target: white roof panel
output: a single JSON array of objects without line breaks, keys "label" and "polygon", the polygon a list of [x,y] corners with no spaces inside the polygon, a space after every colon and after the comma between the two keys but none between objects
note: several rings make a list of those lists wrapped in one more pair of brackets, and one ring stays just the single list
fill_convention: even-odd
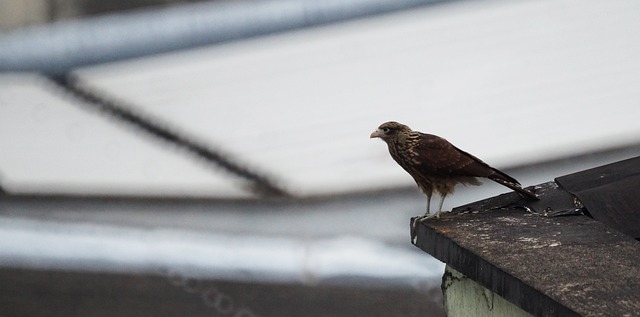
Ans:
[{"label": "white roof panel", "polygon": [[380,123],[390,120],[401,121],[420,131],[438,134],[497,167],[523,164],[638,142],[640,130],[635,113],[640,99],[640,42],[638,38],[640,2],[634,1],[500,1],[460,2],[238,42],[207,48],[84,69],[77,73],[87,86],[126,100],[154,115],[228,150],[249,165],[276,176],[293,192],[304,195],[376,188],[410,184],[412,180],[390,159],[382,142],[369,140],[368,136]]},{"label": "white roof panel", "polygon": [[2,74],[0,78],[0,144],[2,151],[0,158],[0,179],[4,187],[11,192],[87,193],[100,194],[185,195],[199,195],[229,197],[252,197],[237,178],[222,171],[217,171],[188,157],[174,148],[142,134],[131,127],[107,117],[74,99],[48,81],[38,76],[25,74]]}]

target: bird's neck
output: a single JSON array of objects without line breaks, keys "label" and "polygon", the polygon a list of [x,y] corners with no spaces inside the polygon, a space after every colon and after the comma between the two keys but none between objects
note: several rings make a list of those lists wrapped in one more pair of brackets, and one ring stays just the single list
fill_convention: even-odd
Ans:
[{"label": "bird's neck", "polygon": [[400,163],[400,157],[404,156],[407,149],[406,148],[405,136],[399,136],[396,138],[391,139],[387,142],[388,148],[391,155],[394,159],[395,161]]},{"label": "bird's neck", "polygon": [[416,155],[411,149],[416,143],[420,136],[420,134],[411,130],[410,132],[397,135],[397,137],[390,140],[387,143],[390,153],[396,162],[397,162],[406,169],[407,168],[404,164],[405,158],[412,158]]}]

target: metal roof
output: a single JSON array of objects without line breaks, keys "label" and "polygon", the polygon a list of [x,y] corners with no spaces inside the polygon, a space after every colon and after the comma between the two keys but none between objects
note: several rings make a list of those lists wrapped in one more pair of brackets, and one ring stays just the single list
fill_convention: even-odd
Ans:
[{"label": "metal roof", "polygon": [[[366,138],[381,121],[396,120],[409,124],[412,128],[440,135],[498,168],[521,166],[615,148],[637,146],[640,129],[633,116],[640,94],[632,83],[640,81],[636,58],[640,53],[640,46],[635,39],[634,1],[604,3],[596,1],[582,2],[569,19],[561,14],[562,4],[552,1],[519,2],[483,1],[421,7],[411,10],[196,49],[73,70],[76,87],[179,134],[264,177],[287,193],[301,197],[411,186],[412,180],[390,160],[384,145]],[[142,191],[236,197],[253,196],[252,182],[221,166],[205,164],[193,152],[164,143],[166,139],[140,132],[140,127],[103,111],[71,91],[59,90],[43,80],[26,75],[3,73],[3,103],[24,109],[2,115],[7,135],[32,135],[28,140],[5,139],[6,158],[3,178],[14,190],[40,176],[43,184],[60,184],[82,176],[82,165],[92,165],[82,186],[94,192],[102,190],[130,192],[137,189],[121,186],[128,181]],[[58,110],[93,119],[96,129],[87,129],[79,118],[72,122],[56,122],[60,136],[49,144],[64,149],[74,136],[96,141],[100,149],[76,146],[72,151],[45,151],[61,162],[60,168],[34,173],[33,166],[45,166],[38,151],[46,137],[57,135],[39,130],[27,111]],[[104,150],[133,156],[121,164],[99,155]],[[107,140],[106,134],[121,135],[126,141]],[[191,166],[170,167],[171,158]],[[161,185],[163,179],[175,181],[176,187]],[[120,164],[120,171],[109,172],[112,164]],[[27,147],[36,153],[22,159]],[[167,153],[141,153],[155,148]],[[105,179],[91,178],[97,172]],[[158,171],[148,172],[159,163]],[[14,123],[24,121],[22,128]],[[167,15],[180,13],[168,10]]]}]

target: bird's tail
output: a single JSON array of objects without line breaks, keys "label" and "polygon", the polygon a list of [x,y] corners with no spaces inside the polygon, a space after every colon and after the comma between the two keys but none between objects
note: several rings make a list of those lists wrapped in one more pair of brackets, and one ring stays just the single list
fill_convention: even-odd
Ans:
[{"label": "bird's tail", "polygon": [[519,183],[510,177],[506,178],[499,174],[495,174],[488,176],[488,178],[500,184],[516,191],[524,196],[524,197],[537,200],[539,199],[534,193],[526,189],[521,187]]}]

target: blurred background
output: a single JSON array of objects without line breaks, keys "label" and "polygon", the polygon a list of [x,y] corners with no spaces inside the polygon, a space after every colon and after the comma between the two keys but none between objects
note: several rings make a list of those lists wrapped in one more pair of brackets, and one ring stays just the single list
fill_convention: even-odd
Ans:
[{"label": "blurred background", "polygon": [[[519,180],[526,186],[552,181],[555,177],[639,155],[640,51],[640,1],[520,1],[273,0],[235,1],[114,0],[4,0],[0,2],[0,308],[3,316],[443,316],[440,287],[444,265],[410,244],[409,218],[424,213],[426,201],[409,176],[390,158],[385,143],[367,137],[382,122],[395,120],[421,131],[439,135]],[[445,210],[505,192],[503,187],[486,181],[482,187],[461,187],[445,203]]]}]

